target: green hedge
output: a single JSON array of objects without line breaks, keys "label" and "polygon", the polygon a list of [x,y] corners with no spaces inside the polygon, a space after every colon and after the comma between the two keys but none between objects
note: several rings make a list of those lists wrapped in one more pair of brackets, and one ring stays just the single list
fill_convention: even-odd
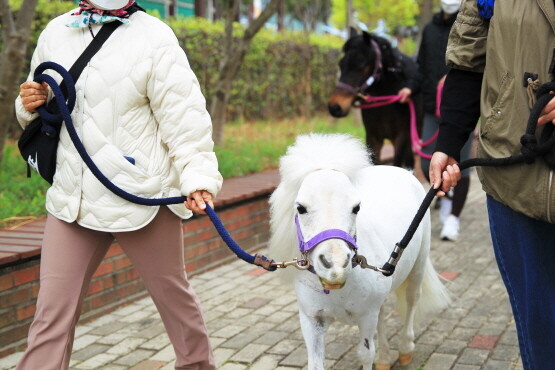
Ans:
[{"label": "green hedge", "polygon": [[[325,109],[327,100],[336,82],[339,58],[343,40],[332,35],[310,35],[300,32],[288,32],[280,33],[263,29],[256,35],[246,56],[239,75],[234,84],[228,112],[228,119],[271,119],[289,117],[301,114],[306,115]],[[181,18],[167,21],[178,37],[180,44],[186,52],[192,67],[200,82],[209,107],[214,88],[218,78],[218,69],[224,47],[223,42],[223,32],[224,26],[222,22],[212,22],[204,18]],[[28,50],[28,56],[22,77],[23,81],[29,72],[29,62],[40,32],[51,19],[75,6],[70,2],[39,0],[33,31]],[[241,25],[235,25],[235,36],[239,37],[244,29]],[[14,10],[18,9],[22,0],[10,0]]]},{"label": "green hedge", "polygon": [[[329,35],[309,35],[299,32],[278,33],[267,30],[261,30],[252,41],[251,48],[246,56],[238,77],[233,86],[228,112],[229,118],[263,119],[288,117],[301,114],[305,115],[325,109],[327,100],[336,82],[339,58],[343,40]],[[180,44],[186,52],[192,67],[197,75],[209,104],[218,76],[218,69],[221,58],[221,52],[224,48],[223,41],[223,23],[218,22],[214,23],[202,18],[187,18],[168,22],[178,37]],[[236,26],[234,37],[240,37],[243,30],[242,26]]]},{"label": "green hedge", "polygon": [[[299,115],[309,115],[316,111],[326,110],[326,102],[337,80],[338,62],[344,40],[332,35],[308,35],[302,32],[287,32],[279,33],[264,29],[255,36],[238,77],[234,84],[228,112],[228,119],[277,119]],[[212,22],[204,18],[191,17],[166,20],[178,37],[180,44],[186,52],[192,67],[200,82],[209,107],[214,88],[218,78],[218,69],[224,48],[223,41],[224,22]],[[75,3],[70,1],[50,0],[39,0],[31,40],[29,40],[28,56],[22,79],[26,78],[32,53],[35,47],[38,36],[47,23],[56,16],[75,7]],[[414,39],[403,39],[399,48],[410,56],[415,52]],[[9,0],[12,8],[16,13],[23,0]],[[236,23],[234,33],[235,37],[240,37],[244,28]],[[0,51],[2,48],[2,41],[0,36]],[[152,14],[159,17],[158,12]],[[0,32],[2,27],[0,19]]]}]

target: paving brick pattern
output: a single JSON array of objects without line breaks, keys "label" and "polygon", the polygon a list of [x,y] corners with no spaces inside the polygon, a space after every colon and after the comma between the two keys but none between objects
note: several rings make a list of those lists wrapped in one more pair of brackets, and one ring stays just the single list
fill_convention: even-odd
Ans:
[{"label": "paving brick pattern", "polygon": [[[436,210],[432,212],[433,228],[432,257],[435,267],[442,275],[454,298],[452,307],[422,323],[416,330],[416,349],[413,363],[404,367],[394,363],[393,370],[424,369],[428,370],[521,369],[515,327],[507,297],[494,260],[490,241],[484,195],[474,177],[466,207],[462,217],[462,235],[456,243],[439,240],[440,227]],[[211,337],[218,369],[227,370],[255,369],[259,370],[282,369],[306,369],[306,352],[299,325],[296,300],[292,287],[284,285],[275,274],[262,271],[241,261],[237,261],[191,278],[191,283],[200,297]],[[174,369],[174,353],[151,299],[145,298],[93,321],[78,325],[70,369],[100,369],[165,370]],[[326,368],[341,370],[360,369],[360,363],[356,355],[358,332],[357,327],[336,323],[328,330],[326,351]],[[401,324],[398,315],[393,310],[393,301],[389,299],[386,303],[392,310],[387,318],[392,358],[396,358],[397,339]],[[0,360],[0,369],[13,369],[21,353],[16,353]]]}]

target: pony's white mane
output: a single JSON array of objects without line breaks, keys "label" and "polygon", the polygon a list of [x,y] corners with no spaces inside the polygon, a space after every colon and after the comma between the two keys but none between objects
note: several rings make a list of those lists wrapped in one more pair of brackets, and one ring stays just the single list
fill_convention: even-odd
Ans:
[{"label": "pony's white mane", "polygon": [[360,170],[371,165],[370,153],[361,141],[351,136],[344,134],[309,134],[298,137],[294,145],[289,147],[286,154],[280,159],[280,170],[281,182],[270,198],[270,217],[271,235],[269,243],[269,255],[276,261],[290,260],[299,255],[294,220],[295,210],[294,203],[301,185],[306,176],[315,171],[325,169],[335,170],[344,173],[353,183]]}]

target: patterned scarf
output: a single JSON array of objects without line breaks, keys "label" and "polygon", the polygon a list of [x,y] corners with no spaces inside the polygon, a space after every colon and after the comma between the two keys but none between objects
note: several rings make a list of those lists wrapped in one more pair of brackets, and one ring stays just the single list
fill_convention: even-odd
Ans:
[{"label": "patterned scarf", "polygon": [[65,25],[68,27],[77,28],[86,27],[92,24],[102,24],[112,22],[117,20],[125,24],[130,24],[129,15],[127,9],[135,4],[135,0],[129,0],[126,6],[120,9],[114,10],[102,10],[96,8],[86,1],[80,1],[78,10],[70,15],[77,16],[69,23]]},{"label": "patterned scarf", "polygon": [[477,0],[477,3],[479,11],[480,16],[485,19],[488,20],[493,16],[494,4],[494,0]]}]

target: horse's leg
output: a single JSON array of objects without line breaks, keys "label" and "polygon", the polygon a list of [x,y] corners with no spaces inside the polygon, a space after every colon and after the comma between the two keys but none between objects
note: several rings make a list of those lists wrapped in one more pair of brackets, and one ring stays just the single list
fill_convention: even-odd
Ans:
[{"label": "horse's leg", "polygon": [[403,158],[404,166],[407,168],[414,169],[415,165],[415,155],[412,149],[412,145],[411,140],[410,138],[407,138],[405,143],[403,147]]},{"label": "horse's leg", "polygon": [[404,293],[407,307],[406,315],[404,325],[401,331],[399,341],[399,363],[403,366],[408,365],[412,360],[415,347],[415,342],[414,323],[416,311],[416,307],[421,294],[421,288],[423,277],[423,267],[416,265],[407,279],[399,289],[405,289]]},{"label": "horse's leg", "polygon": [[398,167],[402,167],[403,166],[404,158],[404,152],[403,148],[404,142],[402,135],[403,134],[398,134],[392,142],[394,146],[394,158],[393,165]]},{"label": "horse's leg", "polygon": [[389,353],[390,351],[386,328],[385,305],[383,305],[380,309],[378,321],[377,326],[377,351],[376,355],[375,366],[376,370],[389,370],[391,367],[391,362]]},{"label": "horse's leg", "polygon": [[324,370],[325,352],[325,333],[332,321],[331,319],[320,316],[311,317],[307,315],[301,310],[299,312],[301,328],[306,347],[307,347],[308,359],[308,370]]},{"label": "horse's leg", "polygon": [[[378,320],[379,306],[374,308],[370,308],[369,312],[365,316],[361,317],[358,324],[360,333],[360,341],[357,352],[363,366],[363,370],[372,370],[372,367],[376,353],[374,341],[374,336]],[[375,368],[382,370],[387,370],[387,368]]]},{"label": "horse's leg", "polygon": [[408,136],[402,133],[395,138],[394,143],[395,150],[394,165],[400,167],[414,168],[414,159],[410,139]]},{"label": "horse's leg", "polygon": [[365,131],[365,138],[367,147],[371,152],[371,159],[374,164],[381,164],[381,151],[385,135],[384,128],[384,121],[382,109],[376,110],[372,109],[368,110],[364,108],[361,112]]},{"label": "horse's leg", "polygon": [[381,164],[381,150],[383,146],[383,140],[380,140],[374,137],[373,138],[367,130],[366,133],[366,143],[372,154],[372,162],[375,164]]}]

